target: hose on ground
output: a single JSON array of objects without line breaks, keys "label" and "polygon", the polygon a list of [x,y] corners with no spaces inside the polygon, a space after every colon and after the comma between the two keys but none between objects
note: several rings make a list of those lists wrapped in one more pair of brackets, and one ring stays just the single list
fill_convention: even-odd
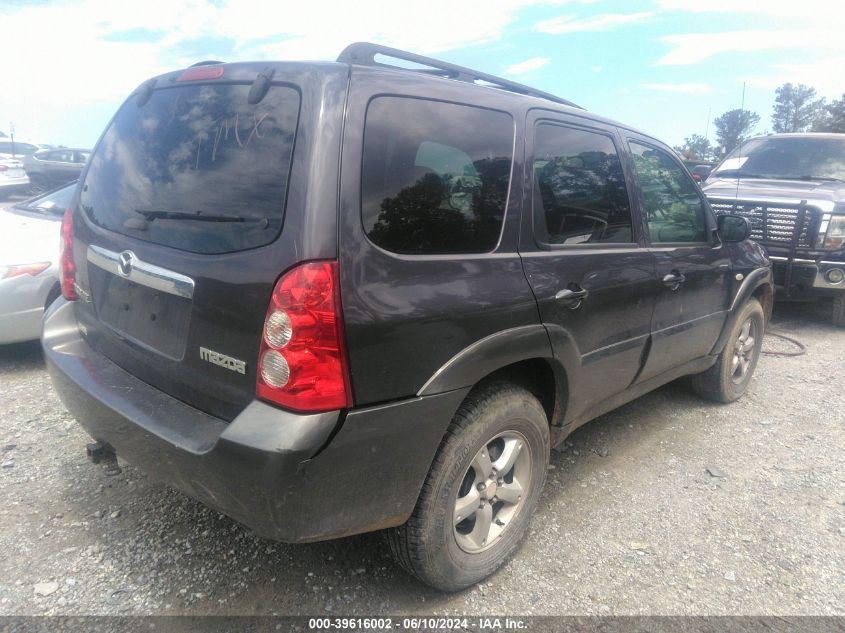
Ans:
[{"label": "hose on ground", "polygon": [[767,331],[766,335],[775,337],[786,341],[794,345],[798,349],[795,351],[769,351],[763,350],[762,354],[770,356],[793,357],[801,356],[807,353],[806,347],[799,341],[786,335],[771,331]]}]

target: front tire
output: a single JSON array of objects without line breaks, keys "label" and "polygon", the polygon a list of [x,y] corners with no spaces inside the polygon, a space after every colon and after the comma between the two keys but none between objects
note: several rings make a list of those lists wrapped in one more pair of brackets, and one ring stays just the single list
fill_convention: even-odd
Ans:
[{"label": "front tire", "polygon": [[430,586],[446,591],[456,591],[475,584],[490,575],[504,563],[518,546],[527,530],[530,517],[536,507],[544,484],[550,452],[548,419],[539,401],[527,390],[507,382],[494,382],[471,393],[458,410],[436,455],[411,518],[403,525],[388,532],[387,537],[394,557],[402,567]]},{"label": "front tire", "polygon": [[709,369],[692,377],[692,388],[702,397],[719,402],[726,403],[733,402],[742,396],[747,389],[760,355],[765,327],[765,318],[763,310],[758,300],[751,298],[743,307],[738,316],[724,349],[719,355],[715,364]]}]

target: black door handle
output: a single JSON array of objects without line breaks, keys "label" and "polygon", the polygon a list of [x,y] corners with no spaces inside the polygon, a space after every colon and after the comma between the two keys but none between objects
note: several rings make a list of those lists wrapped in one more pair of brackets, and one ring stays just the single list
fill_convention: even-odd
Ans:
[{"label": "black door handle", "polygon": [[589,295],[588,291],[578,286],[575,290],[567,288],[557,292],[554,299],[569,305],[567,306],[572,309],[577,309],[581,305],[583,300]]},{"label": "black door handle", "polygon": [[676,270],[673,270],[672,272],[664,276],[662,280],[662,283],[671,290],[674,291],[678,290],[683,283],[685,282],[686,278],[683,274]]}]

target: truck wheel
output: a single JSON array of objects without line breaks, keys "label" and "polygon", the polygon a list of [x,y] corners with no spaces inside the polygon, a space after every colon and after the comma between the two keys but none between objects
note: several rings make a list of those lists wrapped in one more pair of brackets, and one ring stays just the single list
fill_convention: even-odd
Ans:
[{"label": "truck wheel", "polygon": [[734,325],[725,348],[719,355],[715,364],[709,369],[692,377],[692,388],[702,397],[719,402],[728,403],[736,400],[744,394],[749,384],[759,358],[765,329],[765,320],[763,310],[759,302],[752,298],[743,306]]},{"label": "truck wheel", "polygon": [[539,401],[527,390],[506,382],[494,382],[470,394],[456,414],[436,455],[412,516],[404,525],[388,531],[387,538],[394,557],[401,566],[427,584],[443,591],[456,591],[477,583],[491,574],[504,563],[517,547],[526,531],[544,484],[550,452],[548,419]]},{"label": "truck wheel", "polygon": [[845,327],[845,293],[840,293],[834,297],[833,303],[832,322],[835,326],[841,327]]}]

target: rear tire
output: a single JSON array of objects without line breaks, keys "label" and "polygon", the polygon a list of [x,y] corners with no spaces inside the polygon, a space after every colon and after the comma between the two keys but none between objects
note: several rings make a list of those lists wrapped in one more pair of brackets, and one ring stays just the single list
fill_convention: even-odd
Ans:
[{"label": "rear tire", "polygon": [[836,327],[845,327],[845,292],[841,292],[835,296],[833,301],[832,322]]},{"label": "rear tire", "polygon": [[458,410],[435,457],[412,516],[405,524],[387,531],[387,539],[394,557],[401,566],[426,584],[444,591],[456,591],[472,585],[489,576],[505,562],[518,546],[527,530],[530,517],[536,507],[544,484],[550,452],[548,420],[540,402],[527,390],[507,382],[495,382],[471,393]]},{"label": "rear tire", "polygon": [[719,355],[715,364],[708,370],[692,376],[692,388],[702,397],[719,402],[726,403],[733,402],[742,396],[746,391],[759,359],[765,327],[765,319],[762,307],[757,299],[751,298],[742,308],[732,330],[724,349]]}]

